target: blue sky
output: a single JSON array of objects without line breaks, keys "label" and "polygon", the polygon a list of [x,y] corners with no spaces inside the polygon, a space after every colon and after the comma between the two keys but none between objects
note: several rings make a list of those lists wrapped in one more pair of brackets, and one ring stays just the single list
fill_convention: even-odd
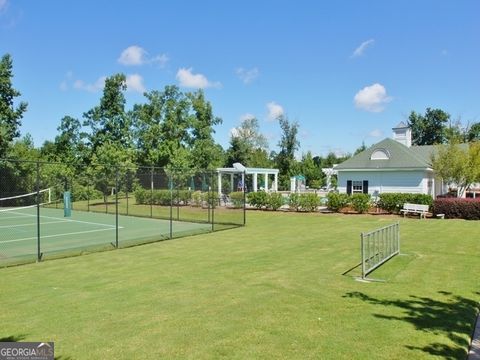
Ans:
[{"label": "blue sky", "polygon": [[55,137],[60,120],[66,114],[80,119],[83,113],[99,103],[103,78],[121,71],[127,75],[129,89],[126,95],[129,106],[144,101],[142,91],[161,90],[166,85],[177,84],[186,92],[202,87],[216,114],[224,120],[216,129],[216,140],[226,149],[232,129],[238,126],[243,117],[253,115],[259,119],[262,131],[270,141],[270,149],[276,151],[281,132],[273,116],[282,112],[300,124],[299,137],[302,152],[311,151],[315,155],[324,155],[330,151],[351,153],[364,141],[368,146],[391,135],[391,128],[401,121],[405,121],[412,110],[423,113],[427,107],[438,107],[465,123],[480,122],[480,1],[240,1],[128,1],[0,0],[0,55],[11,53],[14,63],[14,85],[29,104],[21,131],[32,135],[37,145]]}]

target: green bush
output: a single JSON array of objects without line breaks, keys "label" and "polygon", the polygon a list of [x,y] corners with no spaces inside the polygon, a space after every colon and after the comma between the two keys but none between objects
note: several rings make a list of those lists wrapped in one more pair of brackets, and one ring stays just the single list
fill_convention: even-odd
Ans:
[{"label": "green bush", "polygon": [[300,194],[299,199],[300,206],[303,211],[310,212],[316,211],[317,208],[320,204],[320,198],[314,193],[306,193],[304,194]]},{"label": "green bush", "polygon": [[357,193],[351,195],[350,200],[352,207],[356,212],[361,213],[367,212],[370,206],[370,195],[368,194],[363,194]]},{"label": "green bush", "polygon": [[150,204],[150,192],[148,192],[148,198],[147,195],[147,190],[141,187],[137,187],[134,191],[134,195],[136,200],[136,204]]},{"label": "green bush", "polygon": [[[154,205],[160,205],[167,206],[171,205],[174,199],[173,200],[173,195],[171,191],[169,190],[152,190],[151,193],[152,200]],[[147,197],[149,196],[151,195],[147,195]]]},{"label": "green bush", "polygon": [[[72,201],[80,201],[96,199],[103,199],[103,195],[101,191],[97,190],[92,187],[74,183],[72,187],[72,192],[71,197],[72,195]],[[58,194],[54,194],[60,199],[63,198],[63,192],[59,192]]]},{"label": "green bush", "polygon": [[220,199],[220,195],[216,192],[204,192],[202,195],[202,200],[207,203],[210,207],[214,208],[219,205]]},{"label": "green bush", "polygon": [[292,210],[299,211],[300,207],[300,197],[298,193],[290,193],[288,200],[288,204],[291,211]]},{"label": "green bush", "polygon": [[180,204],[184,205],[188,205],[191,199],[192,195],[192,191],[190,190],[181,190],[174,192],[174,202]]},{"label": "green bush", "polygon": [[397,193],[383,193],[379,195],[378,206],[383,209],[389,212],[394,213],[398,213],[405,203],[410,203],[427,205],[432,206],[433,202],[433,198],[429,195],[423,194]]},{"label": "green bush", "polygon": [[331,210],[337,212],[341,209],[349,204],[349,198],[348,194],[331,192],[327,196],[327,208]]},{"label": "green bush", "polygon": [[196,191],[191,194],[191,200],[193,205],[196,206],[200,207],[202,204],[203,197],[201,191]]},{"label": "green bush", "polygon": [[247,194],[247,200],[250,205],[255,207],[258,209],[260,209],[267,206],[268,200],[268,195],[266,192],[262,191],[257,191],[259,192],[252,192]]},{"label": "green bush", "polygon": [[279,209],[283,204],[283,197],[280,193],[272,192],[274,193],[269,193],[267,199],[267,208],[271,209],[275,211]]},{"label": "green bush", "polygon": [[233,192],[229,194],[230,199],[233,205],[233,207],[238,208],[242,208],[244,204],[244,192],[240,191],[238,192]]}]

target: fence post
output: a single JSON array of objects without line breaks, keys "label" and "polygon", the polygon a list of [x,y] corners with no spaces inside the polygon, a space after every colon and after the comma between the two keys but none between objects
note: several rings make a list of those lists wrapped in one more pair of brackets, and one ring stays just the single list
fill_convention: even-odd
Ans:
[{"label": "fence post", "polygon": [[[246,223],[246,187],[244,183],[243,192],[243,211],[243,224],[245,227]],[[246,178],[246,172],[244,172],[244,178]]]},{"label": "fence post", "polygon": [[154,168],[152,165],[151,170],[151,181],[150,204],[150,217],[153,217],[153,199],[154,181]]},{"label": "fence post", "polygon": [[118,193],[119,177],[119,173],[118,166],[116,167],[115,182],[115,223],[116,233],[115,246],[118,250],[119,245],[118,232],[119,228],[118,209]]},{"label": "fence post", "polygon": [[40,233],[40,191],[40,164],[39,160],[37,160],[36,165],[36,189],[37,221],[37,261],[40,262],[42,257],[40,240],[41,242]]},{"label": "fence post", "polygon": [[361,233],[361,254],[362,260],[361,258],[362,270],[362,279],[365,279],[365,254],[364,237],[364,233]]},{"label": "fence post", "polygon": [[173,172],[172,170],[171,175],[169,175],[169,179],[170,197],[170,239],[174,238],[173,237]]}]

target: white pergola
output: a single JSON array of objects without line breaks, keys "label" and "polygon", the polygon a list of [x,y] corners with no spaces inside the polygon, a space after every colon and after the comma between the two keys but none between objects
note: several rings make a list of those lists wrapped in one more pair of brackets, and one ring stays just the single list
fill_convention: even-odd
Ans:
[{"label": "white pergola", "polygon": [[338,174],[338,171],[335,169],[336,165],[336,164],[331,168],[322,168],[322,172],[326,175],[327,178],[326,179],[327,190],[330,190],[331,188],[331,177]]},{"label": "white pergola", "polygon": [[230,174],[231,179],[230,184],[232,193],[234,190],[234,183],[233,179],[235,174],[241,174],[242,184],[245,184],[245,175],[253,175],[253,191],[256,192],[258,191],[258,177],[259,175],[264,177],[264,190],[267,191],[269,190],[269,176],[271,175],[275,176],[270,189],[275,192],[278,191],[278,175],[279,171],[278,169],[256,168],[248,168],[239,163],[234,163],[232,168],[217,168],[216,170],[218,174],[218,193],[221,194],[222,192],[222,175],[226,174]]}]

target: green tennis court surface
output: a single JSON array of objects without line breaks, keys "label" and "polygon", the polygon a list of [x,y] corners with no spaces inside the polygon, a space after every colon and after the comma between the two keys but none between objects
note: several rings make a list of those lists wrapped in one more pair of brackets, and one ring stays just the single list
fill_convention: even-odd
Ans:
[{"label": "green tennis court surface", "polygon": [[[109,214],[90,212],[72,211],[72,217],[64,217],[63,209],[57,209],[40,207],[40,250],[44,257],[65,252],[76,252],[87,251],[100,248],[112,248],[116,240],[116,218],[114,214]],[[37,207],[31,207],[24,209],[12,209],[0,211],[0,265],[16,261],[20,258],[37,258]],[[139,243],[170,238],[170,230],[173,237],[183,236],[211,231],[213,225],[206,223],[200,223],[172,221],[170,229],[170,220],[135,217],[118,215],[118,239],[120,247],[133,245]]]}]

